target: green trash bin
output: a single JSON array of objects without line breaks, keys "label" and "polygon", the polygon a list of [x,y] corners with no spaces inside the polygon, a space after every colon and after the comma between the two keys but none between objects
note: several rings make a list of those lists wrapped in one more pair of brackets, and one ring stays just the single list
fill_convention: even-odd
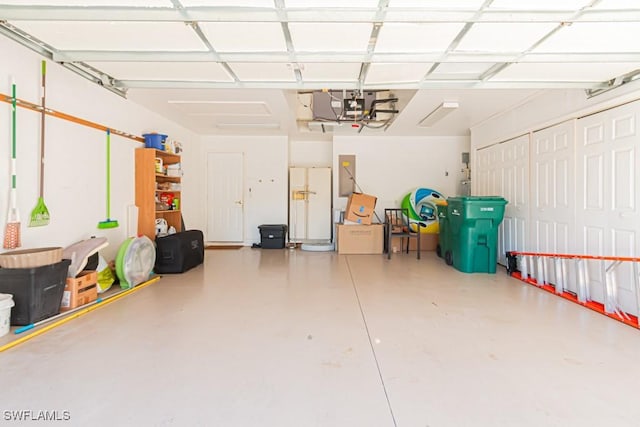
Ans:
[{"label": "green trash bin", "polygon": [[449,238],[448,226],[447,205],[446,201],[443,201],[436,204],[439,228],[439,235],[438,244],[436,248],[436,253],[438,257],[444,257],[445,253],[450,249]]},{"label": "green trash bin", "polygon": [[447,224],[446,228],[448,236],[447,249],[444,253],[445,259],[449,265],[449,260],[458,271],[469,273],[477,272],[495,274],[497,265],[497,250],[498,228],[503,219],[506,201],[503,197],[489,196],[467,196],[465,197],[451,197],[447,199],[448,204],[447,215]]}]

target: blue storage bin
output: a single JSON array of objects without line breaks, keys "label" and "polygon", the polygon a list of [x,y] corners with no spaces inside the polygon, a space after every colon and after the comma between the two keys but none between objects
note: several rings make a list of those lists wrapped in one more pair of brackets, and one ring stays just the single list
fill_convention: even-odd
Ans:
[{"label": "blue storage bin", "polygon": [[164,150],[163,144],[168,136],[161,134],[154,133],[150,134],[143,134],[145,141],[145,148],[154,148],[160,150]]}]

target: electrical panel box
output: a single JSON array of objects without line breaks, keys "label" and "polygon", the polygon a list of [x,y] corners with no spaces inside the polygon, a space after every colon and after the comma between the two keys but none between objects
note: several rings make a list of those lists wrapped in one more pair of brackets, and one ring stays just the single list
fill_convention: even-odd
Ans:
[{"label": "electrical panel box", "polygon": [[338,189],[339,197],[348,197],[355,191],[356,157],[355,155],[346,155],[340,154],[338,157]]}]

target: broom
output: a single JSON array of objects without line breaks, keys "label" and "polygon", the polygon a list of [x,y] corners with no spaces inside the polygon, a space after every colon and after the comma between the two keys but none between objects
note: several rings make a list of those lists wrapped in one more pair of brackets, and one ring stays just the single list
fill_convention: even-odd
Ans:
[{"label": "broom", "polygon": [[7,222],[5,229],[4,243],[3,246],[6,249],[14,249],[21,246],[20,237],[20,218],[17,206],[16,173],[16,86],[14,81],[12,81],[12,148],[11,171],[10,208],[9,208]]},{"label": "broom", "polygon": [[119,227],[118,221],[110,218],[110,171],[111,167],[110,162],[110,136],[111,134],[110,129],[107,129],[106,134],[107,159],[106,166],[106,183],[107,187],[106,204],[106,210],[107,218],[103,221],[99,222],[97,228],[100,229],[107,229]]},{"label": "broom", "polygon": [[43,195],[44,191],[44,173],[45,151],[45,120],[46,114],[45,109],[46,77],[46,61],[42,60],[42,103],[41,126],[40,163],[40,172],[39,195],[36,206],[31,213],[29,227],[45,226],[49,224],[50,220],[50,215],[47,207],[45,204]]}]

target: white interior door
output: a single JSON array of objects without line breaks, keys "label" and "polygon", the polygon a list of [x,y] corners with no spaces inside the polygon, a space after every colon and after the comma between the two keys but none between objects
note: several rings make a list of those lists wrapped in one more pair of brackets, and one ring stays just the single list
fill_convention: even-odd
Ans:
[{"label": "white interior door", "polygon": [[[578,181],[576,222],[578,247],[580,252],[591,255],[601,255],[637,257],[640,252],[640,216],[638,206],[638,200],[640,196],[638,184],[640,163],[638,152],[640,148],[637,126],[640,107],[636,102],[578,120],[577,173]],[[618,301],[625,312],[638,315],[638,299],[630,262],[618,268],[615,277],[618,288]],[[605,303],[605,270],[609,263],[595,261],[588,264],[590,299]]]},{"label": "white interior door", "polygon": [[[531,248],[534,252],[553,253],[576,253],[575,240],[575,122],[573,120],[533,133],[533,146],[531,151],[532,161],[532,206],[531,217],[532,231]],[[552,259],[544,259],[547,263],[545,270],[546,279],[551,283],[558,284]],[[567,289],[575,293],[577,289],[575,277],[572,271],[567,271],[570,275],[567,285]]]},{"label": "white interior door", "polygon": [[307,239],[314,241],[325,241],[327,242],[331,240],[332,221],[331,200],[331,168],[325,167],[321,168],[311,168],[307,169],[307,178],[309,195],[307,209]]},{"label": "white interior door", "polygon": [[207,158],[207,240],[217,242],[242,242],[244,225],[243,216],[243,153],[208,153]]}]

